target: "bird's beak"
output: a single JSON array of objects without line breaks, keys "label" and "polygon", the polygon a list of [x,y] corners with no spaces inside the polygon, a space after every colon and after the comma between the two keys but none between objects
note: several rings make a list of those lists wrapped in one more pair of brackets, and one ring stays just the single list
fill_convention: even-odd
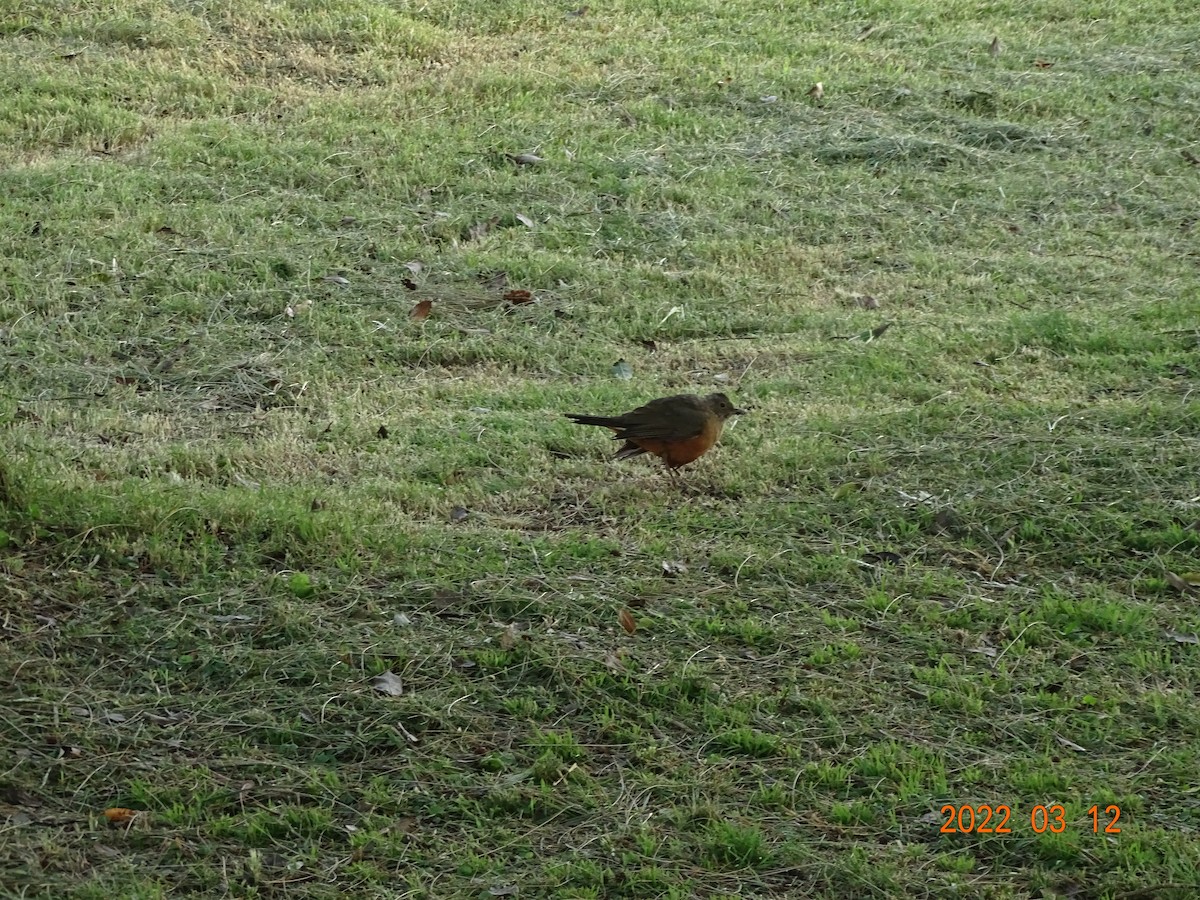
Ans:
[{"label": "bird's beak", "polygon": [[737,415],[743,415],[748,413],[748,410],[735,407],[732,412]]}]

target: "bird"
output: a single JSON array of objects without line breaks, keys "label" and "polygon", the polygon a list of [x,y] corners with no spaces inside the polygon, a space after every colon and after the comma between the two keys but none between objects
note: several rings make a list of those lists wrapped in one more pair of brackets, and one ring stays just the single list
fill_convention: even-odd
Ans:
[{"label": "bird", "polygon": [[605,427],[614,430],[614,439],[626,441],[613,458],[621,460],[649,453],[662,459],[671,475],[678,469],[694,461],[707,452],[718,440],[726,420],[736,414],[744,414],[745,410],[736,408],[724,393],[713,393],[703,397],[692,394],[682,394],[659,398],[624,414],[611,417],[569,413],[565,416],[578,424]]}]

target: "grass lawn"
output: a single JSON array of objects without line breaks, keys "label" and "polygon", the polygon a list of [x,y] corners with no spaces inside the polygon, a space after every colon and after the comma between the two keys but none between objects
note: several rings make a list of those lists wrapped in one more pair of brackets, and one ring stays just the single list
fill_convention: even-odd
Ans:
[{"label": "grass lawn", "polygon": [[[616,0],[584,7],[527,0],[76,0],[0,0],[0,896],[10,897],[794,897],[1193,898],[1200,884],[1200,6],[1170,0],[810,3]],[[663,394],[721,390],[748,410],[675,486],[654,459],[612,462],[608,432],[572,425],[563,413],[617,414]]]}]

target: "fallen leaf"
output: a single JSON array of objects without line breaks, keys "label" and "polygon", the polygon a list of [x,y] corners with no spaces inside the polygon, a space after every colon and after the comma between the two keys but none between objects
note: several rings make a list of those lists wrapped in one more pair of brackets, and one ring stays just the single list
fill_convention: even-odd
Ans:
[{"label": "fallen leaf", "polygon": [[666,577],[675,577],[688,571],[687,565],[679,561],[669,560],[664,560],[661,564],[662,574]]},{"label": "fallen leaf", "polygon": [[529,290],[515,289],[506,292],[503,296],[504,301],[513,306],[529,304],[533,302],[534,298],[533,294]]},{"label": "fallen leaf", "polygon": [[409,315],[410,319],[420,321],[426,319],[429,315],[431,311],[433,303],[432,299],[425,299],[418,302],[410,311]]},{"label": "fallen leaf", "polygon": [[528,216],[518,213],[513,216],[517,221],[529,228],[534,228],[535,224],[534,220]]},{"label": "fallen leaf", "polygon": [[643,348],[650,352],[656,352],[658,348],[656,341],[652,339],[644,339],[639,342]]},{"label": "fallen leaf", "polygon": [[414,291],[418,289],[417,283],[411,278],[406,277],[401,279],[401,283],[406,289]]},{"label": "fallen leaf", "polygon": [[1049,61],[1039,59],[1034,62],[1035,68],[1042,69],[1048,69],[1054,66],[1054,63]]},{"label": "fallen leaf", "polygon": [[824,96],[824,88],[822,82],[817,82],[807,91],[807,96],[819,102]]},{"label": "fallen leaf", "polygon": [[501,649],[507,651],[512,649],[517,644],[519,636],[517,626],[511,623],[502,630],[498,639],[498,643]]},{"label": "fallen leaf", "polygon": [[1184,633],[1168,630],[1163,633],[1166,637],[1178,643],[1185,644],[1200,645],[1200,636],[1194,633]]},{"label": "fallen leaf", "polygon": [[637,624],[631,612],[627,609],[622,609],[619,614],[619,622],[622,628],[630,635],[634,634],[637,629]]},{"label": "fallen leaf", "polygon": [[414,276],[415,276],[420,274],[425,267],[424,263],[419,260],[412,260],[403,264]]},{"label": "fallen leaf", "polygon": [[861,295],[856,298],[856,304],[861,308],[869,310],[879,309],[880,305],[879,300],[873,296],[869,295]]},{"label": "fallen leaf", "polygon": [[990,56],[995,57],[999,56],[1003,52],[1003,47],[998,36],[995,36],[991,42],[988,51]]},{"label": "fallen leaf", "polygon": [[519,892],[519,887],[513,883],[508,885],[502,885],[494,886],[488,889],[488,893],[493,896],[499,897],[516,896]]},{"label": "fallen leaf", "polygon": [[534,166],[544,161],[544,159],[532,153],[510,154],[506,153],[505,156],[516,165],[521,166]]},{"label": "fallen leaf", "polygon": [[129,824],[139,815],[139,811],[127,808],[119,807],[113,807],[105,810],[104,814],[109,823],[116,826]]},{"label": "fallen leaf", "polygon": [[339,226],[346,227],[357,225],[359,221],[355,216],[345,215],[339,221]]},{"label": "fallen leaf", "polygon": [[390,670],[371,678],[371,686],[376,690],[391,696],[401,696],[403,692],[403,687],[402,680]]},{"label": "fallen leaf", "polygon": [[402,612],[398,612],[393,615],[393,625],[400,628],[407,627],[412,624],[409,616]]},{"label": "fallen leaf", "polygon": [[623,380],[631,380],[633,376],[633,368],[627,361],[622,358],[615,363],[611,369],[612,375],[617,378]]},{"label": "fallen leaf", "polygon": [[1183,593],[1188,593],[1193,591],[1197,586],[1195,582],[1191,582],[1187,575],[1183,576],[1178,575],[1170,571],[1165,571],[1165,579],[1170,586]]},{"label": "fallen leaf", "polygon": [[460,523],[469,517],[469,511],[464,507],[456,504],[451,510],[449,516],[450,522],[456,524]]},{"label": "fallen leaf", "polygon": [[352,283],[348,279],[340,275],[326,275],[322,280],[329,283],[341,286],[348,286]]},{"label": "fallen leaf", "polygon": [[389,435],[389,432],[386,425],[381,424],[377,430],[376,436],[381,439],[387,439]]},{"label": "fallen leaf", "polygon": [[760,97],[760,102],[768,104],[777,102],[778,98],[777,95],[764,95]]}]

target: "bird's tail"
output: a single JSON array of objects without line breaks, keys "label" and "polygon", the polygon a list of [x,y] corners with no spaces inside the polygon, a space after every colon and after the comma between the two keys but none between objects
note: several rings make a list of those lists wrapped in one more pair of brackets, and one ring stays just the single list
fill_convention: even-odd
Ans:
[{"label": "bird's tail", "polygon": [[566,417],[578,424],[599,426],[611,428],[619,427],[612,418],[608,417],[579,414],[566,414]]}]

